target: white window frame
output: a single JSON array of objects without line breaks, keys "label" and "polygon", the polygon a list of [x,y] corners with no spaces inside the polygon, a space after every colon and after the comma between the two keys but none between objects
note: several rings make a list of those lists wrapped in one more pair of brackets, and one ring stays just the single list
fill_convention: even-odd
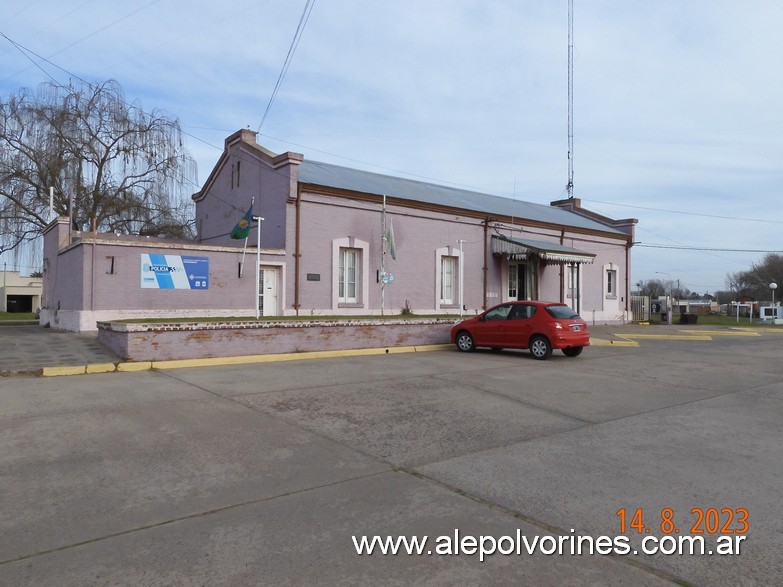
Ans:
[{"label": "white window frame", "polygon": [[[435,250],[435,261],[434,272],[435,278],[434,303],[436,309],[450,309],[459,307],[460,291],[460,285],[461,281],[459,273],[461,265],[460,260],[460,249],[450,246],[439,248]],[[450,301],[443,298],[444,286],[444,259],[452,258],[454,263],[453,284],[453,297]]]},{"label": "white window frame", "polygon": [[[353,308],[357,311],[366,312],[368,308],[369,276],[369,243],[350,236],[332,240],[332,311],[350,314]],[[357,254],[355,279],[356,287],[355,296],[340,298],[340,289],[341,273],[340,268],[341,250],[355,250]],[[346,301],[350,299],[356,301]]]},{"label": "white window frame", "polygon": [[608,299],[617,299],[618,295],[618,273],[616,269],[610,267],[606,269],[605,274],[605,278],[606,292],[605,297]]},{"label": "white window frame", "polygon": [[509,261],[507,265],[507,274],[506,285],[505,300],[514,301],[519,300],[519,263],[514,261]]},{"label": "white window frame", "polygon": [[345,303],[354,304],[358,303],[359,297],[359,289],[360,283],[358,279],[360,272],[361,249],[342,247],[339,249],[338,272],[338,297],[339,303]]},{"label": "white window frame", "polygon": [[457,292],[458,286],[457,281],[459,256],[447,256],[445,255],[441,257],[441,277],[440,300],[441,304],[446,305],[452,305],[457,303]]},{"label": "white window frame", "polygon": [[583,272],[582,265],[575,263],[565,263],[564,268],[566,273],[565,286],[565,298],[568,304],[574,311],[581,312]]}]

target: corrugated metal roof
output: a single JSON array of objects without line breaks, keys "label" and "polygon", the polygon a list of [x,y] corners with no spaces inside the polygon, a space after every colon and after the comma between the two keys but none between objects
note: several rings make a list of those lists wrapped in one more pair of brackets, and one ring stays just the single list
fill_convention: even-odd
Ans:
[{"label": "corrugated metal roof", "polygon": [[387,196],[443,206],[447,206],[471,211],[512,217],[563,226],[594,230],[626,235],[613,227],[560,208],[429,183],[385,175],[318,162],[305,160],[299,166],[298,177],[300,182],[321,186]]},{"label": "corrugated metal roof", "polygon": [[551,242],[528,239],[511,238],[501,235],[492,235],[492,253],[507,254],[525,254],[532,252],[547,260],[558,262],[581,263],[592,263],[597,255],[582,250]]}]

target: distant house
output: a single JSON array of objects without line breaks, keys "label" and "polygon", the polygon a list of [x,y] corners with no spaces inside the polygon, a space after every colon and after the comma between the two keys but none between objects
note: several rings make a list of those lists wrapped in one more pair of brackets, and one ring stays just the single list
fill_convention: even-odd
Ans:
[{"label": "distant house", "polygon": [[711,312],[718,312],[720,308],[718,302],[708,296],[704,298],[688,299],[684,298],[677,300],[675,304],[675,312],[681,313],[704,314]]},{"label": "distant house", "polygon": [[[96,320],[138,317],[187,316],[364,315],[399,314],[404,307],[417,314],[470,315],[507,300],[541,299],[566,302],[593,324],[630,321],[629,290],[635,219],[614,220],[585,210],[576,197],[543,205],[312,161],[297,153],[274,154],[258,144],[254,131],[242,130],[226,138],[224,150],[200,192],[195,193],[197,241],[176,241],[123,235],[70,232],[67,218],[58,218],[47,227],[44,237],[44,286],[41,321],[68,330],[94,330]],[[260,239],[256,222],[251,223],[247,241],[230,238],[253,201],[253,216],[262,217]],[[260,265],[256,272],[256,243],[260,240]]]},{"label": "distant house", "polygon": [[38,277],[23,276],[17,271],[0,271],[0,311],[16,313],[31,313],[38,309],[41,303],[42,279]]}]

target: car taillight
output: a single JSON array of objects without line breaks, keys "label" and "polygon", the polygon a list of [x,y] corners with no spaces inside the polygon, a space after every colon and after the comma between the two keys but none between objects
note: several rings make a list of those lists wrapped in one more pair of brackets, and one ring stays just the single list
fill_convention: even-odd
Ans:
[{"label": "car taillight", "polygon": [[561,330],[565,327],[563,327],[562,323],[555,321],[554,324],[554,328],[557,329],[561,329]]}]

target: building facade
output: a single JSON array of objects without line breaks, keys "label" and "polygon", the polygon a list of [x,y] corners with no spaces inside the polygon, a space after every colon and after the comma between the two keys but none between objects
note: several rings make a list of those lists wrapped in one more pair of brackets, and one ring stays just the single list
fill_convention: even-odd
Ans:
[{"label": "building facade", "polygon": [[[474,313],[499,302],[518,299],[542,299],[566,302],[595,323],[629,321],[630,252],[636,219],[614,220],[584,210],[578,199],[562,200],[547,206],[306,160],[299,153],[274,154],[257,144],[254,132],[243,129],[226,140],[225,150],[201,192],[194,195],[199,243],[229,245],[231,228],[253,202],[254,215],[261,217],[261,246],[285,251],[284,258],[262,260],[264,291],[274,294],[263,301],[265,314],[376,314],[410,308],[415,313]],[[253,226],[249,241],[257,239],[257,226]]]},{"label": "building facade", "polygon": [[[175,241],[126,235],[71,232],[66,218],[57,218],[44,233],[44,281],[41,322],[66,330],[95,330],[95,321],[125,318],[281,315],[315,316],[400,314],[471,315],[508,300],[537,299],[566,302],[592,324],[619,323],[631,320],[629,290],[635,219],[615,220],[586,211],[575,197],[542,205],[311,161],[296,153],[274,154],[256,143],[256,133],[244,129],[226,138],[225,149],[200,192],[195,193],[197,241]],[[252,205],[254,217],[246,241],[230,237]]]},{"label": "building facade", "polygon": [[38,277],[23,276],[17,271],[7,271],[3,270],[0,274],[0,311],[15,313],[33,313],[41,306],[42,279]]}]

